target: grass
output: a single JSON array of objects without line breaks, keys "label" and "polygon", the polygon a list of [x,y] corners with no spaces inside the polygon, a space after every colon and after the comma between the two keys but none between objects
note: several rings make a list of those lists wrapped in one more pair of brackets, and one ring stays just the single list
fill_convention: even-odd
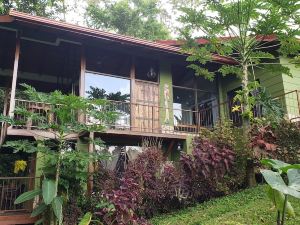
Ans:
[{"label": "grass", "polygon": [[[276,224],[276,211],[265,193],[265,186],[260,186],[253,188],[244,190],[235,194],[220,198],[211,200],[201,204],[168,214],[161,215],[152,219],[151,223],[155,225],[269,225]],[[296,214],[296,218],[287,218],[285,225],[300,225],[300,200],[290,197],[289,200],[292,204]]]}]

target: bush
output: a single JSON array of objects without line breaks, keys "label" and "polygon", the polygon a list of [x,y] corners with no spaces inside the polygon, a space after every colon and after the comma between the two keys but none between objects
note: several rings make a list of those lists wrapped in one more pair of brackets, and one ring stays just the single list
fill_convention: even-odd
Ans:
[{"label": "bush", "polygon": [[182,170],[182,174],[184,182],[184,186],[189,192],[189,196],[192,201],[202,201],[218,195],[219,195],[219,187],[222,183],[222,180],[224,176],[230,169],[233,165],[234,161],[234,153],[231,146],[225,144],[221,146],[220,144],[206,138],[195,138],[193,142],[193,150],[192,155],[182,154],[180,160]]},{"label": "bush", "polygon": [[193,142],[194,149],[191,155],[182,153],[179,162],[175,166],[173,162],[166,161],[162,150],[157,146],[153,146],[145,145],[142,151],[135,160],[129,162],[120,180],[115,172],[106,170],[100,167],[94,178],[95,182],[93,195],[86,205],[85,211],[90,211],[97,215],[97,219],[99,219],[106,224],[146,224],[142,218],[150,218],[158,214],[172,211],[193,203],[206,200],[210,198],[230,193],[236,190],[242,186],[245,180],[246,162],[248,152],[245,150],[246,142],[244,143],[240,137],[241,132],[232,127],[230,123],[219,125],[212,131],[206,130],[200,133],[201,138],[195,138]]},{"label": "bush", "polygon": [[262,158],[268,157],[281,160],[292,164],[300,162],[300,129],[297,124],[289,121],[283,120],[276,126],[266,125],[262,126],[256,125],[253,126],[251,132],[251,146],[254,150],[254,155],[257,160],[259,160]]}]

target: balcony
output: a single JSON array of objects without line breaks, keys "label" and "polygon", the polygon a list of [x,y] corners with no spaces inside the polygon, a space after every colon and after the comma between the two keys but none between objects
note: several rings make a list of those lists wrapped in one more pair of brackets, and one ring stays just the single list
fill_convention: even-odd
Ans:
[{"label": "balcony", "polygon": [[[201,127],[213,127],[218,118],[216,112],[218,112],[218,106],[208,108],[197,111],[176,109],[168,109],[161,107],[151,105],[134,103],[128,102],[110,101],[102,108],[98,109],[104,111],[114,111],[118,113],[117,118],[112,122],[108,124],[105,124],[107,133],[141,135],[155,135],[159,136],[172,135],[184,137],[187,134],[197,134]],[[50,113],[50,104],[19,99],[15,99],[15,108],[22,108],[35,113],[45,116],[49,120],[48,123],[58,122],[55,115]],[[13,133],[19,133],[26,136],[25,132],[35,133],[38,132],[48,132],[42,129],[39,121],[27,119],[21,115],[15,114],[14,116],[19,120],[23,121],[23,123],[9,128],[9,134],[12,130],[16,131]],[[97,121],[93,118],[86,117],[86,123],[89,124],[101,123],[101,121]],[[165,113],[170,113],[170,119],[167,123],[161,119]]]},{"label": "balcony", "polygon": [[[233,103],[226,102],[197,110],[170,109],[149,104],[142,104],[129,102],[109,101],[106,105],[98,110],[116,111],[118,115],[116,119],[108,124],[104,124],[106,128],[106,133],[117,134],[166,137],[183,138],[188,134],[197,134],[201,128],[213,128],[217,122],[225,119],[229,119],[233,121],[234,125],[239,126],[242,124],[242,118],[240,112],[232,112]],[[273,98],[283,107],[286,118],[296,122],[300,120],[299,91],[293,91]],[[50,123],[58,122],[55,115],[49,113],[51,105],[45,103],[29,101],[27,100],[15,99],[15,107],[24,108],[31,112],[46,116]],[[26,135],[26,131],[32,134],[38,132],[50,132],[41,128],[38,121],[30,120],[26,120],[16,113],[15,117],[24,122],[22,125],[16,125],[8,129],[8,133],[13,134]],[[256,106],[253,110],[255,116],[260,118],[263,114],[263,110],[262,106]],[[85,118],[86,124],[101,123],[101,121],[97,121],[93,118]],[[169,114],[169,120],[164,119],[166,114]],[[15,131],[11,133],[12,129]]]}]

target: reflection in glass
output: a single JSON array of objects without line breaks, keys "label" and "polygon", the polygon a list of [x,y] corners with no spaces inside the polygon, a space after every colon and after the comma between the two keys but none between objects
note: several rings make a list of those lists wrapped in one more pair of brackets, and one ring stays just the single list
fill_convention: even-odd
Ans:
[{"label": "reflection in glass", "polygon": [[218,117],[218,104],[217,99],[215,93],[200,91],[198,89],[197,94],[197,103],[198,107],[197,124],[201,126],[207,127],[211,127],[215,124]]},{"label": "reflection in glass", "polygon": [[130,124],[130,80],[122,78],[117,77],[113,77],[99,74],[96,74],[88,72],[85,77],[85,92],[86,90],[85,97],[92,99],[106,99],[110,101],[109,105],[109,109],[118,112],[119,114],[118,118],[114,121],[113,128],[120,129],[129,128]]},{"label": "reflection in glass", "polygon": [[184,124],[185,125],[191,125],[195,124],[195,122],[193,116],[193,111],[195,111],[195,91],[190,89],[185,89],[174,87],[173,90],[174,99],[173,102],[174,122],[175,126]]},{"label": "reflection in glass", "polygon": [[181,88],[177,87],[173,87],[173,91],[174,97],[173,102],[174,126],[185,125],[198,125],[206,127],[211,127],[215,124],[217,119],[219,116],[217,98],[215,93],[211,92],[202,91],[194,89]]}]

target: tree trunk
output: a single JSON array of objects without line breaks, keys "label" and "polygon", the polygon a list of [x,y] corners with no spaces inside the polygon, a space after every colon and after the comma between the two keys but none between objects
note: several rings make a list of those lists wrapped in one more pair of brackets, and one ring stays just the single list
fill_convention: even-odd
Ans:
[{"label": "tree trunk", "polygon": [[255,168],[253,159],[248,159],[247,162],[246,172],[247,186],[250,187],[255,187],[257,184],[255,176]]}]

